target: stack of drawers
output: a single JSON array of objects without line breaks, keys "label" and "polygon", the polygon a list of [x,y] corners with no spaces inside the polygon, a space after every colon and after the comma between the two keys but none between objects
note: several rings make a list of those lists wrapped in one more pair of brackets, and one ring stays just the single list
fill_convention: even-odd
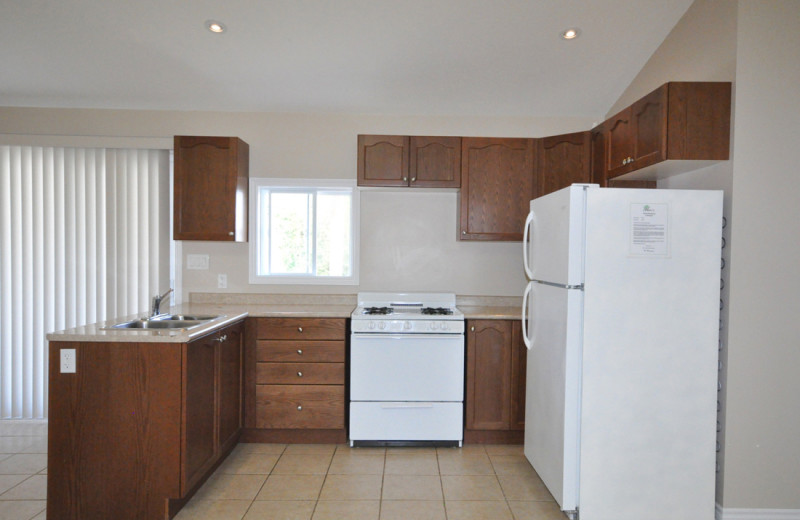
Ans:
[{"label": "stack of drawers", "polygon": [[255,427],[261,429],[345,429],[345,354],[346,320],[335,318],[259,318],[257,322]]}]

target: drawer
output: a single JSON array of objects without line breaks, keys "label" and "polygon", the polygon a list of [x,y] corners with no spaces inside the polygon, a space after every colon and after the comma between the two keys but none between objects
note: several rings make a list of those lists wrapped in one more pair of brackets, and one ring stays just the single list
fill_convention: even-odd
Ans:
[{"label": "drawer", "polygon": [[345,340],[346,332],[346,320],[338,318],[258,318],[257,339],[300,340]]},{"label": "drawer", "polygon": [[313,385],[327,384],[334,385],[345,383],[345,376],[344,363],[258,363],[256,367],[256,384],[287,385],[296,385],[300,384]]},{"label": "drawer", "polygon": [[299,341],[277,340],[257,340],[257,361],[262,362],[307,362],[340,363],[345,362],[345,341]]},{"label": "drawer", "polygon": [[354,441],[461,441],[463,436],[463,403],[459,402],[350,402],[350,411],[349,438]]},{"label": "drawer", "polygon": [[344,416],[344,385],[256,385],[256,428],[277,429],[343,429],[345,425]]}]

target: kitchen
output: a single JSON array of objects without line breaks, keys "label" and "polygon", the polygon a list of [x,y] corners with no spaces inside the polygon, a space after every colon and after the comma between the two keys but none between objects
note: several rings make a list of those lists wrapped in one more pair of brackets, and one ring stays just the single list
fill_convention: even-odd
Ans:
[{"label": "kitchen", "polygon": [[[782,156],[787,148],[777,136],[792,134],[793,123],[774,124],[797,105],[795,93],[767,81],[774,67],[786,74],[796,73],[795,46],[757,40],[761,20],[789,23],[790,19],[753,2],[697,2],[616,104],[608,113],[633,101],[662,82],[677,79],[736,81],[733,160],[693,176],[670,179],[666,187],[726,187],[726,206],[733,227],[732,248],[744,257],[731,258],[729,346],[726,462],[717,497],[723,514],[727,510],[797,510],[794,486],[799,478],[793,440],[798,430],[794,414],[771,414],[765,402],[786,403],[784,396],[797,392],[789,367],[797,366],[796,352],[789,347],[796,336],[796,302],[784,293],[774,301],[766,296],[753,274],[762,265],[773,265],[766,279],[779,280],[782,272],[788,284],[771,283],[786,292],[797,288],[796,276],[780,259],[796,257],[795,239],[797,229],[774,224],[793,221],[790,201],[795,196],[787,177],[793,168]],[[325,114],[262,114],[25,108],[3,107],[0,131],[5,134],[106,136],[108,140],[131,135],[165,139],[171,134],[238,135],[251,144],[251,165],[266,172],[279,172],[286,176],[332,178],[355,175],[356,161],[354,150],[356,134],[541,136],[587,128],[604,116],[563,118],[488,118],[476,116],[380,116]],[[362,202],[362,250],[361,287],[378,290],[438,290],[458,293],[518,297],[525,278],[518,265],[518,245],[456,242],[456,194],[367,191]],[[209,254],[211,273],[228,273],[228,292],[279,292],[285,288],[253,288],[247,284],[247,244],[185,244],[184,254]],[[216,276],[184,269],[183,287],[194,292],[219,292]],[[415,269],[427,243],[443,258],[426,267],[441,270],[425,282],[414,282]],[[296,287],[293,292],[353,293],[338,287]],[[392,225],[384,229],[377,221],[387,204],[395,210]],[[787,253],[776,259],[767,251],[777,246]],[[772,228],[783,234],[781,240],[760,232]],[[749,169],[760,172],[758,178],[746,175]],[[772,331],[766,341],[761,332],[769,327]],[[301,153],[312,142],[314,153]],[[770,55],[770,60],[757,60],[758,55]],[[764,134],[773,140],[765,144]]]}]

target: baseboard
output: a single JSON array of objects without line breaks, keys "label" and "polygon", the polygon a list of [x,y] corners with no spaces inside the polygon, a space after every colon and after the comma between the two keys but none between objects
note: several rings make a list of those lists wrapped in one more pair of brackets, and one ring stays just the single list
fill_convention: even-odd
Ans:
[{"label": "baseboard", "polygon": [[800,509],[755,509],[733,508],[723,508],[717,503],[715,515],[716,520],[800,520]]}]

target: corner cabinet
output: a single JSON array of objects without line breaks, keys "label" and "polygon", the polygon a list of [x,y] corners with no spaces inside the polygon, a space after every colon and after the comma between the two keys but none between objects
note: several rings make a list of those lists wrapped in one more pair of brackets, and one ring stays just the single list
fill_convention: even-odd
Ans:
[{"label": "corner cabinet", "polygon": [[460,181],[461,137],[456,137],[358,135],[358,160],[357,183],[361,186],[451,188],[459,188]]},{"label": "corner cabinet", "polygon": [[347,321],[343,318],[254,318],[247,321],[245,405],[245,428],[243,436],[246,442],[317,443],[340,443],[347,441],[345,414],[346,403],[345,390],[346,329]]},{"label": "corner cabinet", "polygon": [[[62,519],[111,518],[126,520],[172,518],[234,447],[241,431],[242,348],[243,320],[187,343],[123,342],[50,342],[49,347],[49,399],[47,516]],[[76,349],[76,373],[59,373],[61,348]]]},{"label": "corner cabinet", "polygon": [[464,443],[522,443],[524,432],[526,363],[527,351],[522,340],[521,322],[517,320],[468,320],[466,341],[467,349],[466,393],[465,398],[466,415]]},{"label": "corner cabinet", "polygon": [[249,145],[237,137],[174,136],[174,240],[233,241],[246,243],[247,239],[249,157]]},{"label": "corner cabinet", "polygon": [[470,240],[522,241],[523,226],[529,210],[529,204],[535,193],[534,171],[535,161],[535,140],[524,138],[471,138],[463,137],[462,144],[459,240]]}]

